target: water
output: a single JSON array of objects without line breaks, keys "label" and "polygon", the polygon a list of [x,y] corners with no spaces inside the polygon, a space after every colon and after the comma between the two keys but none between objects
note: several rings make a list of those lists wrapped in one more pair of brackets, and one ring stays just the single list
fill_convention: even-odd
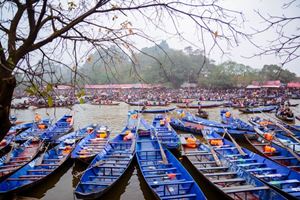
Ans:
[{"label": "water", "polygon": [[[40,109],[34,110],[30,109],[26,110],[15,110],[11,113],[16,115],[19,121],[33,121],[35,112],[38,112],[41,116],[45,118],[49,116],[54,117],[54,121],[66,113],[74,115],[74,128],[77,129],[83,127],[88,124],[95,123],[107,125],[111,130],[113,136],[122,130],[126,123],[128,110],[132,109],[133,107],[121,102],[119,106],[101,106],[85,104],[81,105],[75,105],[72,109],[64,108],[58,108]],[[60,200],[69,200],[74,199],[73,191],[79,181],[80,180],[73,175],[83,170],[88,167],[78,162],[74,162],[70,160],[66,165],[61,168],[59,172],[46,181],[31,190],[16,197],[17,200],[27,196],[29,199]],[[143,180],[141,173],[138,168],[136,161],[134,161],[130,169],[121,180],[121,181],[112,188],[108,193],[100,198],[112,200],[117,199],[132,200],[145,199],[147,200],[154,199],[154,197]],[[215,108],[211,109],[206,109],[209,113],[209,119],[217,121],[220,121],[219,113],[221,108]],[[253,115],[240,114],[239,110],[235,109],[231,111],[233,116],[237,116],[246,121]],[[257,114],[263,117],[273,118],[275,114]],[[148,114],[143,116],[150,122],[153,116],[154,115]],[[299,114],[300,110],[297,108],[292,108],[296,114]],[[190,111],[195,114],[196,109]],[[291,103],[300,103],[300,100]],[[298,120],[295,124],[300,124]]]}]

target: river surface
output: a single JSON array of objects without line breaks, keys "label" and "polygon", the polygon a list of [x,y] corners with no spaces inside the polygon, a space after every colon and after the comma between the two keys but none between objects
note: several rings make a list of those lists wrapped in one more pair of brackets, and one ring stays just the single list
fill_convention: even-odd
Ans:
[{"label": "river surface", "polygon": [[[36,111],[44,118],[51,117],[55,120],[60,118],[64,114],[74,114],[74,129],[81,128],[89,124],[94,123],[106,125],[109,127],[112,133],[112,137],[123,129],[126,123],[128,110],[138,107],[132,107],[124,103],[121,103],[117,106],[90,105],[88,104],[76,105],[71,108],[57,108],[41,109],[13,110],[12,113],[16,115],[19,121],[32,121]],[[56,200],[70,200],[75,199],[73,195],[73,191],[77,184],[79,179],[74,176],[77,173],[84,170],[87,166],[70,160],[60,171],[49,179],[28,192],[16,196],[15,199],[33,199]],[[146,199],[149,200],[154,198],[143,179],[136,163],[134,161],[130,169],[117,185],[116,185],[105,195],[100,199],[115,200],[113,199],[134,200]],[[209,119],[217,121],[220,121],[219,113],[221,108],[206,109],[209,113]],[[253,115],[240,114],[240,112],[236,109],[230,109],[233,116],[238,117],[246,121]],[[144,118],[150,123],[154,115],[148,114],[144,114]],[[271,119],[275,114],[258,114],[263,117]],[[294,106],[293,110],[296,115],[300,115],[300,109]],[[197,109],[189,110],[190,112],[195,113]],[[291,101],[291,103],[300,103],[298,99],[297,101]],[[296,120],[296,124],[300,125],[300,122]],[[206,102],[210,104],[214,102]]]}]

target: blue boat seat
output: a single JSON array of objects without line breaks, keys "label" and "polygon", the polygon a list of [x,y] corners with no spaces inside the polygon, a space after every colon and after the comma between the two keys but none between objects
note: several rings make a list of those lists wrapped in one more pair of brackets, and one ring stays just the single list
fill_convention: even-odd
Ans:
[{"label": "blue boat seat", "polygon": [[157,163],[155,164],[151,164],[139,165],[142,167],[153,167],[151,166],[155,167],[168,166],[172,166],[172,164],[171,163],[165,164],[161,163]]},{"label": "blue boat seat", "polygon": [[222,183],[234,183],[241,182],[245,182],[246,180],[242,178],[234,178],[230,179],[226,178],[227,179],[223,179],[211,180],[211,182],[215,184]]},{"label": "blue boat seat", "polygon": [[139,150],[135,151],[138,153],[143,152],[160,152],[160,149],[147,149],[145,150]]},{"label": "blue boat seat", "polygon": [[271,158],[274,160],[288,160],[297,159],[295,157],[291,157],[281,156],[272,156]]},{"label": "blue boat seat", "polygon": [[[238,157],[243,157],[243,155],[239,154],[228,154],[226,155],[223,156],[227,158]],[[216,148],[216,150],[217,150],[217,149]]]},{"label": "blue boat seat", "polygon": [[240,159],[233,160],[235,159],[230,160],[230,162],[239,163],[248,162],[246,163],[251,162],[253,162],[251,163],[258,161],[256,159],[248,158],[242,159],[244,158],[240,158]]},{"label": "blue boat seat", "polygon": [[212,153],[206,152],[202,153],[187,153],[184,155],[189,156],[203,156],[212,155]]},{"label": "blue boat seat", "polygon": [[89,178],[96,179],[96,178],[99,179],[116,179],[120,176],[116,175],[106,175],[108,176],[104,175],[105,176],[101,175],[96,175],[98,176],[89,176]]},{"label": "blue boat seat", "polygon": [[272,185],[279,186],[281,188],[285,185],[287,184],[292,185],[297,184],[297,186],[300,182],[299,180],[295,179],[291,179],[287,180],[283,180],[273,181],[267,182]]},{"label": "blue boat seat", "polygon": [[245,168],[262,167],[267,165],[264,163],[257,163],[255,162],[253,163],[254,162],[250,163],[237,164],[237,166]]},{"label": "blue boat seat", "polygon": [[40,175],[42,174],[33,174],[29,175],[30,174],[26,175],[22,175],[18,177],[21,178],[30,178],[34,177],[32,178],[36,177],[39,178],[37,177],[41,178],[45,176],[46,176],[46,174]]},{"label": "blue boat seat", "polygon": [[218,173],[205,173],[202,175],[210,177],[211,176],[224,176],[233,175],[237,175],[237,173],[235,172],[222,172]]},{"label": "blue boat seat", "polygon": [[87,181],[85,182],[80,182],[81,185],[88,185],[103,186],[108,186],[112,184],[113,182],[112,180],[111,182],[105,181],[106,182],[103,181],[99,182],[101,181],[97,182],[91,181]]},{"label": "blue boat seat", "polygon": [[275,168],[271,168],[265,167],[266,168],[261,168],[249,169],[245,170],[248,172],[252,172],[255,173],[260,172],[264,172],[268,171],[273,172],[274,171],[275,173],[276,169]]},{"label": "blue boat seat", "polygon": [[248,192],[252,192],[260,190],[267,190],[270,188],[266,186],[255,187],[252,185],[241,185],[243,186],[239,186],[225,187],[221,189],[227,194],[235,193]]},{"label": "blue boat seat", "polygon": [[256,177],[261,178],[270,178],[283,177],[287,177],[287,175],[283,174],[262,174],[260,175],[256,175]]},{"label": "blue boat seat", "polygon": [[215,167],[211,167],[197,168],[197,169],[201,171],[216,170],[227,170],[228,168],[229,167],[217,166]]},{"label": "blue boat seat", "polygon": [[[152,174],[154,175],[150,174],[152,175],[146,175],[143,177],[148,178],[164,177],[168,175],[166,174]],[[173,173],[177,176],[180,176],[182,174],[180,173]]]},{"label": "blue boat seat", "polygon": [[217,148],[214,150],[223,150],[221,151],[228,150],[234,150],[238,148],[234,147],[220,147],[222,148]]},{"label": "blue boat seat", "polygon": [[190,151],[186,152],[189,154],[192,153],[190,154],[194,153],[196,154],[197,153],[208,153],[208,151],[200,151],[196,150],[194,151]]},{"label": "blue boat seat", "polygon": [[167,181],[157,182],[157,180],[154,184],[153,182],[149,184],[151,185],[149,186],[159,186],[170,185],[174,185],[189,184],[193,184],[196,182],[192,181],[185,181],[185,179],[180,179],[182,180],[175,180]]},{"label": "blue boat seat", "polygon": [[212,164],[216,164],[216,161],[205,161],[203,162],[192,162],[193,165],[203,165]]},{"label": "blue boat seat", "polygon": [[10,181],[34,181],[42,179],[39,177],[29,177],[27,178],[8,178],[5,180]]},{"label": "blue boat seat", "polygon": [[149,172],[162,171],[170,171],[178,169],[174,167],[170,168],[166,168],[160,169],[153,169],[143,170],[143,172]]},{"label": "blue boat seat", "polygon": [[175,195],[169,196],[171,195],[164,196],[160,196],[160,199],[164,200],[171,199],[181,199],[192,198],[196,198],[197,196],[197,195],[193,193],[191,194],[185,194]]},{"label": "blue boat seat", "polygon": [[31,170],[26,171],[28,172],[51,172],[54,170],[50,169],[33,169]]},{"label": "blue boat seat", "polygon": [[294,193],[299,193],[300,191],[300,187],[294,187],[292,188],[288,188],[282,189],[284,192],[291,193],[292,196]]}]

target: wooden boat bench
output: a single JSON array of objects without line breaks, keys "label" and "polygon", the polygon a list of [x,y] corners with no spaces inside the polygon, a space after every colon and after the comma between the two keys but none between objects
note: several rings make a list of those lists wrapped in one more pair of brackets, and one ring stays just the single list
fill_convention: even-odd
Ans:
[{"label": "wooden boat bench", "polygon": [[144,164],[140,166],[143,167],[157,167],[170,166],[174,166],[170,163],[166,164],[160,163],[155,163],[151,164]]},{"label": "wooden boat bench", "polygon": [[262,190],[267,190],[270,188],[266,186],[255,187],[252,185],[243,185],[241,186],[235,186],[222,188],[222,190],[224,190],[226,194],[236,193],[247,192],[252,192]]},{"label": "wooden boat bench", "polygon": [[204,173],[204,176],[213,177],[215,176],[219,178],[221,176],[226,176],[233,175],[234,176],[238,174],[235,172],[221,172],[219,173]]},{"label": "wooden boat bench", "polygon": [[262,174],[260,175],[256,175],[256,177],[261,178],[275,178],[279,177],[284,178],[288,176],[285,174]]},{"label": "wooden boat bench", "polygon": [[163,200],[174,199],[181,199],[192,198],[192,199],[196,198],[197,195],[195,194],[181,194],[179,195],[171,195],[173,196],[167,195],[159,198]]},{"label": "wooden boat bench", "polygon": [[261,163],[251,162],[253,163],[249,163],[237,164],[238,167],[247,168],[247,169],[257,167],[262,167],[267,165],[265,163]]},{"label": "wooden boat bench", "polygon": [[215,167],[211,167],[197,168],[198,170],[203,171],[210,171],[221,170],[225,170],[223,171],[228,170],[228,168],[228,167],[219,166],[221,167],[217,166]]},{"label": "wooden boat bench", "polygon": [[276,172],[276,169],[274,168],[270,168],[266,167],[264,168],[260,168],[248,169],[245,171],[252,173],[256,173],[254,174],[259,173],[264,173],[269,171],[270,172]]},{"label": "wooden boat bench", "polygon": [[215,184],[225,184],[225,185],[229,184],[233,184],[238,182],[242,182],[242,183],[246,181],[245,179],[241,178],[234,178],[230,179],[227,178],[223,179],[219,179],[210,181]]},{"label": "wooden boat bench", "polygon": [[[163,177],[167,177],[168,174],[152,174],[154,175],[150,174],[152,175],[146,175],[143,177],[148,178],[154,178]],[[182,174],[180,173],[172,173],[176,175],[176,176],[180,176]]]},{"label": "wooden boat bench", "polygon": [[85,181],[87,182],[82,182],[79,184],[83,185],[87,185],[102,186],[108,186],[112,184],[114,182],[112,181],[109,182],[107,181],[104,182],[104,181],[99,182],[101,181],[94,182],[96,181]]},{"label": "wooden boat bench", "polygon": [[271,158],[274,160],[290,160],[297,159],[295,157],[291,157],[281,156],[272,156]]},{"label": "wooden boat bench", "polygon": [[300,183],[300,181],[295,179],[288,179],[290,180],[286,180],[272,181],[268,182],[269,184],[277,186],[280,188],[283,188],[283,186],[288,184],[289,185],[294,185],[298,186]]},{"label": "wooden boat bench", "polygon": [[143,172],[152,172],[167,171],[173,171],[178,169],[176,167],[172,167],[170,168],[165,168],[157,169],[153,169],[143,170]]},{"label": "wooden boat bench", "polygon": [[192,181],[187,181],[184,179],[178,179],[180,180],[163,181],[161,182],[155,181],[151,183],[150,182],[150,186],[155,187],[163,186],[174,185],[179,185],[177,186],[184,184],[193,184],[196,182]]},{"label": "wooden boat bench", "polygon": [[256,159],[248,158],[242,159],[244,158],[239,158],[241,159],[235,159],[229,160],[230,162],[237,163],[243,163],[245,162],[250,163],[248,162],[254,163],[258,161]]}]

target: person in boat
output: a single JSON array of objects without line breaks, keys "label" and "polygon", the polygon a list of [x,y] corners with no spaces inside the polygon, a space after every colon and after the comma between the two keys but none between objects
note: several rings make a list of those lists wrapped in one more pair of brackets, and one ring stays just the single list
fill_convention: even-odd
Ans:
[{"label": "person in boat", "polygon": [[34,120],[36,124],[39,124],[41,121],[41,116],[37,111],[35,114]]}]

